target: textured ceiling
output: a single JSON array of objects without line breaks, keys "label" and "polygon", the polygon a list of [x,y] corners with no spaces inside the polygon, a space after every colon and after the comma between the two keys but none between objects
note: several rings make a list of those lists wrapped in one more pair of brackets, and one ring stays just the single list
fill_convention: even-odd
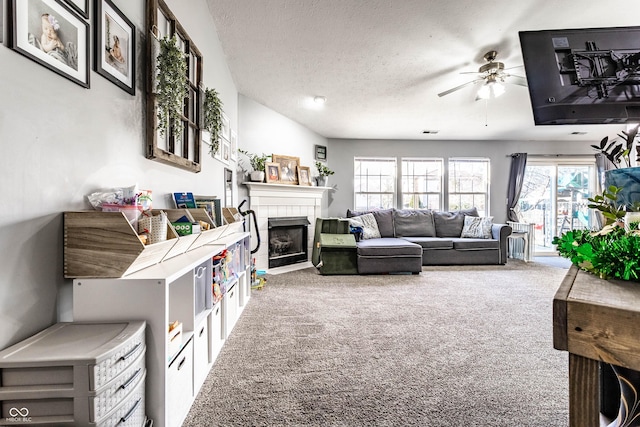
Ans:
[{"label": "textured ceiling", "polygon": [[[478,86],[472,85],[441,98],[437,94],[475,78],[461,71],[476,71],[483,62],[484,53],[492,49],[498,50],[498,59],[508,67],[522,65],[518,31],[569,28],[628,26],[638,25],[639,4],[630,1],[610,0],[606,2],[590,0],[456,0],[207,0],[235,83],[240,93],[290,118],[323,136],[331,138],[469,140],[599,140],[605,135],[613,136],[625,127],[620,125],[534,126],[528,91],[524,86],[509,85],[504,96],[488,101],[475,101]],[[310,99],[316,95],[326,96],[327,102],[322,109],[310,107]],[[423,135],[423,130],[439,130],[437,135]],[[524,68],[516,68],[511,72],[524,76]],[[577,137],[570,132],[588,132]]]}]

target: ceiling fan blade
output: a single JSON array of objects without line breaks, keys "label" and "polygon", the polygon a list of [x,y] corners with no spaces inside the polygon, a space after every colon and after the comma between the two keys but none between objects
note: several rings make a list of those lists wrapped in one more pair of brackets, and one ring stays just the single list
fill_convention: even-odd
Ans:
[{"label": "ceiling fan blade", "polygon": [[527,81],[524,77],[511,74],[507,76],[506,84],[507,83],[528,87]]},{"label": "ceiling fan blade", "polygon": [[485,79],[479,78],[474,80],[473,80],[463,84],[450,89],[445,91],[438,94],[439,97],[442,97],[456,91],[461,89],[467,86],[484,80]]}]

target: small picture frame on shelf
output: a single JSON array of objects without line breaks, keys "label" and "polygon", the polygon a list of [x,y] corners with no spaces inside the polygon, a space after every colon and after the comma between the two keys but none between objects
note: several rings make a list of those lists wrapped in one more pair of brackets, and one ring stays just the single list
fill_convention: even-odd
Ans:
[{"label": "small picture frame on shelf", "polygon": [[326,161],[327,157],[327,147],[325,146],[319,145],[315,145],[315,160],[322,161]]},{"label": "small picture frame on shelf", "polygon": [[279,183],[281,176],[281,169],[279,163],[268,162],[265,163],[265,167],[266,183]]},{"label": "small picture frame on shelf", "polygon": [[307,166],[298,166],[297,170],[298,176],[298,181],[299,185],[304,186],[311,186],[310,173],[310,168]]}]

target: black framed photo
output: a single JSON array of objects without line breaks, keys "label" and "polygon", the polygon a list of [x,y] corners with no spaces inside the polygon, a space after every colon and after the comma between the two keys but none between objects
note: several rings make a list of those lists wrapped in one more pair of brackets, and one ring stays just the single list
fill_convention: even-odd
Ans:
[{"label": "black framed photo", "polygon": [[4,0],[0,0],[0,45],[3,41],[4,29]]},{"label": "black framed photo", "polygon": [[111,0],[97,0],[94,8],[95,12],[94,31],[94,67],[95,71],[132,95],[135,95],[135,27],[129,19],[115,6]]},{"label": "black framed photo", "polygon": [[89,17],[89,0],[65,0],[76,12],[86,19],[90,18]]},{"label": "black framed photo", "polygon": [[12,48],[30,59],[87,89],[90,85],[89,42],[89,24],[59,0],[12,0]]},{"label": "black framed photo", "polygon": [[327,157],[327,147],[325,146],[319,145],[315,145],[315,160],[324,161],[326,161]]}]

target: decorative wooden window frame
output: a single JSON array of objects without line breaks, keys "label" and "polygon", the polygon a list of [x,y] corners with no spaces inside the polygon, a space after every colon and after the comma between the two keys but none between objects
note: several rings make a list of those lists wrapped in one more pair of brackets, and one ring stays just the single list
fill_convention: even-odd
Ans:
[{"label": "decorative wooden window frame", "polygon": [[[147,0],[147,18],[150,41],[147,45],[147,67],[148,71],[147,94],[147,116],[146,157],[164,163],[185,169],[196,173],[201,171],[201,138],[203,93],[202,84],[203,66],[202,55],[181,25],[163,0]],[[181,118],[183,129],[181,141],[177,141],[172,130],[167,130],[162,136],[158,129],[157,106],[156,96],[154,92],[156,71],[155,66],[157,53],[155,39],[159,39],[167,35],[172,36],[177,35],[179,43],[187,55],[187,67],[189,91],[189,95],[185,98],[183,114]]]}]

